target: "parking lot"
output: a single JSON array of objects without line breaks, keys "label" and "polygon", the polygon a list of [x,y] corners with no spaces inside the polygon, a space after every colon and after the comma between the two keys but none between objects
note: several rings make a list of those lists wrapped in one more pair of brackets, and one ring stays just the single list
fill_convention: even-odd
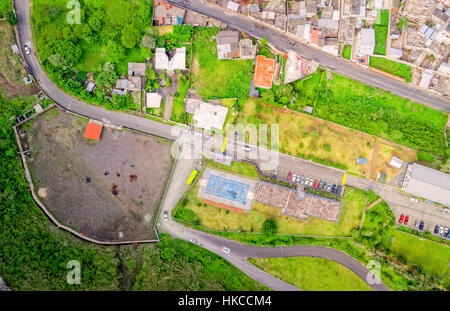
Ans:
[{"label": "parking lot", "polygon": [[[434,223],[428,222],[422,218],[411,216],[407,214],[401,214],[399,217],[397,214],[397,224],[400,226],[405,226],[409,228],[423,232],[429,231],[433,235],[441,238],[450,239],[450,231],[448,227],[442,221],[438,223]],[[449,211],[447,208],[444,208],[444,213],[448,215]],[[416,202],[413,199],[412,202]]]}]

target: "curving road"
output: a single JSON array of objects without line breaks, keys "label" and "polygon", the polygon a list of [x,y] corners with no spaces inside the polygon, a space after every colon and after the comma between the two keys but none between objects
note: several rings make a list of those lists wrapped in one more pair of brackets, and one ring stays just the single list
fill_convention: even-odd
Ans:
[{"label": "curving road", "polygon": [[227,12],[202,0],[167,0],[168,3],[191,10],[221,21],[238,30],[258,38],[266,37],[269,43],[270,43],[282,51],[293,50],[307,59],[317,61],[321,66],[329,69],[334,72],[377,88],[383,89],[392,93],[438,110],[450,112],[450,100],[446,98],[434,95],[429,92],[409,84],[403,83],[381,74],[370,71],[361,67],[332,56],[320,50],[293,39],[282,32],[257,23],[243,15]]},{"label": "curving road", "polygon": [[[292,257],[307,256],[324,258],[335,261],[344,265],[365,280],[369,272],[365,266],[346,254],[331,248],[316,246],[307,246],[301,245],[289,247],[275,247],[277,248],[250,246],[239,243],[185,227],[171,219],[163,221],[161,213],[158,225],[159,229],[167,232],[174,236],[185,240],[196,239],[199,245],[221,256],[250,277],[275,290],[299,290],[299,289],[259,269],[246,260],[250,257],[260,257],[264,258],[277,257]],[[182,135],[180,130],[176,127],[120,112],[108,111],[100,107],[89,105],[72,97],[61,90],[50,80],[42,69],[36,55],[24,55],[28,69],[33,75],[43,91],[59,105],[69,111],[91,118],[122,125],[128,128],[163,137],[169,139],[175,139]],[[179,200],[187,186],[185,181],[196,164],[196,160],[179,160],[175,166],[173,176],[162,204],[162,210],[171,211]],[[30,5],[29,0],[16,0],[16,11],[18,20],[19,44],[22,50],[26,42],[32,42],[30,22]],[[374,290],[390,290],[382,283],[370,285]],[[230,253],[226,255],[223,251],[224,245],[230,249]]]}]

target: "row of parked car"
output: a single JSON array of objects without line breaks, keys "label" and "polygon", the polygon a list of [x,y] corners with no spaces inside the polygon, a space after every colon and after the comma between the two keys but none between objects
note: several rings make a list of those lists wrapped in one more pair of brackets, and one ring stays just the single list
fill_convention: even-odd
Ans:
[{"label": "row of parked car", "polygon": [[342,190],[342,186],[334,184],[328,183],[325,181],[320,180],[320,181],[311,177],[306,177],[302,175],[293,173],[289,171],[287,177],[288,181],[299,183],[302,185],[313,187],[314,189],[319,190],[330,192],[337,194],[340,194]]},{"label": "row of parked car", "polygon": [[[450,238],[450,232],[449,228],[437,225],[435,225],[434,232],[437,236],[438,235],[442,236],[448,239]],[[402,214],[399,219],[397,223],[407,226],[409,221],[409,216],[406,216]],[[414,228],[420,230],[421,232],[424,228],[424,221],[415,220],[414,227]]]}]

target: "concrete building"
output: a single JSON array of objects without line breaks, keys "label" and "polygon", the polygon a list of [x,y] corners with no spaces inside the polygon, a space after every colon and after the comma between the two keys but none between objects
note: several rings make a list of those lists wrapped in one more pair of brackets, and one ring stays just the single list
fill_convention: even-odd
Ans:
[{"label": "concrete building", "polygon": [[239,58],[240,56],[239,37],[239,33],[236,31],[220,31],[216,36],[218,59],[230,59]]},{"label": "concrete building", "polygon": [[400,169],[402,167],[403,163],[403,161],[397,157],[393,156],[389,164],[394,167]]},{"label": "concrete building", "polygon": [[177,69],[182,70],[186,70],[186,47],[176,48],[174,52],[171,53],[170,59],[164,48],[156,48],[155,59],[155,70],[168,70],[170,73]]},{"label": "concrete building", "polygon": [[405,175],[402,187],[402,190],[406,192],[426,199],[435,202],[445,205],[450,206],[450,175],[424,166],[416,163],[409,166]]},{"label": "concrete building", "polygon": [[193,118],[196,123],[196,127],[202,128],[208,131],[215,129],[221,131],[225,122],[228,111],[228,108],[218,105],[214,105],[207,103],[202,102],[197,108],[194,114]]},{"label": "concrete building", "polygon": [[235,2],[231,1],[228,1],[227,8],[228,9],[232,11],[237,12],[239,8],[239,4]]},{"label": "concrete building", "polygon": [[185,10],[164,2],[155,0],[154,3],[154,15],[153,19],[155,25],[159,26],[163,26],[182,25],[185,14]]},{"label": "concrete building", "polygon": [[160,94],[156,93],[147,93],[146,96],[146,107],[149,108],[160,108],[162,99],[162,97]]},{"label": "concrete building", "polygon": [[357,51],[357,55],[359,56],[372,55],[374,51],[375,45],[375,31],[376,30],[367,28],[362,28],[359,34],[359,45]]},{"label": "concrete building", "polygon": [[432,79],[434,74],[432,70],[423,70],[422,76],[419,84],[421,87],[428,88],[430,84],[431,80]]}]

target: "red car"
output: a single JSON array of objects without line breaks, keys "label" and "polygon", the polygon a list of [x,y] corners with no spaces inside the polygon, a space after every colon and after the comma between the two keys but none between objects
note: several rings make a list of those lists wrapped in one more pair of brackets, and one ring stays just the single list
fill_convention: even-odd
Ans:
[{"label": "red car", "polygon": [[290,181],[292,178],[292,174],[290,171],[287,176],[287,179]]},{"label": "red car", "polygon": [[404,221],[404,225],[407,225],[409,220],[409,216],[406,216]]},{"label": "red car", "polygon": [[402,224],[400,223],[402,223],[404,219],[404,215],[402,214],[399,219],[398,223]]},{"label": "red car", "polygon": [[317,180],[315,180],[314,185],[314,189],[317,189],[318,187],[319,181]]}]

